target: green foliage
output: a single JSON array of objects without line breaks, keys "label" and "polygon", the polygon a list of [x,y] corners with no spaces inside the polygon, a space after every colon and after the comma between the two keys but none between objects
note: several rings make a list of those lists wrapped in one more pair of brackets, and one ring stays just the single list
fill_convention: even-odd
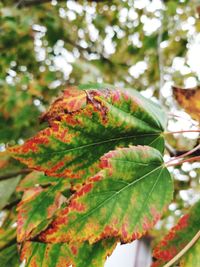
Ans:
[{"label": "green foliage", "polygon": [[200,249],[200,241],[198,240],[195,245],[191,248],[192,249],[188,251],[184,257],[184,258],[181,259],[181,265],[182,267],[186,267],[195,266],[195,265],[200,263],[200,257],[199,253]]},{"label": "green foliage", "polygon": [[10,266],[14,267],[18,267],[20,263],[17,249],[17,244],[14,244],[0,251],[0,263],[2,267],[6,267]]}]

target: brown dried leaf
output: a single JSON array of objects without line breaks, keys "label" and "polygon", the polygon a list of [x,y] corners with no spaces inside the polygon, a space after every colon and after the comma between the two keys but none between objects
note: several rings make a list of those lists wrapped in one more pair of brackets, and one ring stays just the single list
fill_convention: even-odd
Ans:
[{"label": "brown dried leaf", "polygon": [[200,121],[200,86],[197,86],[199,87],[185,89],[177,87],[173,87],[173,94],[175,98],[181,107],[194,119],[198,121]]}]

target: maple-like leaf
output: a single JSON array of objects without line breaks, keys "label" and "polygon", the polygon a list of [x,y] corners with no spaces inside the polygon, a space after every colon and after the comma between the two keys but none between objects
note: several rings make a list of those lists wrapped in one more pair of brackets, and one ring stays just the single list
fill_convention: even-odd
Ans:
[{"label": "maple-like leaf", "polygon": [[116,241],[113,239],[108,240],[104,240],[93,245],[89,245],[87,242],[79,244],[70,244],[64,243],[52,244],[48,244],[36,242],[26,242],[22,249],[21,256],[21,261],[26,261],[26,267],[71,267],[69,266],[78,267],[103,267],[107,256],[111,254],[116,245]]},{"label": "maple-like leaf", "polygon": [[[200,201],[199,201],[191,208],[190,212],[184,215],[179,221],[170,231],[156,247],[153,254],[154,256],[157,260],[153,265],[155,267],[160,267],[162,266],[168,261],[175,257],[192,239],[197,233],[200,229],[200,224],[199,226],[200,218]],[[182,265],[180,266],[190,266],[190,265],[184,265],[183,263],[191,261],[191,256],[187,256],[189,257],[184,260],[183,258],[182,260]],[[191,265],[192,266],[191,267],[195,266],[199,266],[198,264],[196,265]]]},{"label": "maple-like leaf", "polygon": [[73,88],[67,88],[61,97],[53,103],[48,112],[42,116],[42,120],[47,120],[50,126],[40,132],[35,136],[27,141],[21,146],[10,148],[12,155],[17,159],[26,164],[31,168],[44,172],[50,176],[73,178],[85,178],[90,177],[96,173],[99,169],[99,158],[109,151],[118,147],[122,147],[130,145],[148,145],[156,148],[163,152],[164,150],[164,140],[162,134],[166,124],[166,118],[164,113],[158,105],[146,99],[137,92],[133,90],[129,89],[124,90],[120,89],[106,89],[98,90],[94,89],[82,91]]},{"label": "maple-like leaf", "polygon": [[200,121],[200,87],[192,88],[185,89],[177,87],[173,87],[173,93],[175,98],[181,107],[185,109],[186,112],[190,114],[192,118],[198,121]]},{"label": "maple-like leaf", "polygon": [[31,188],[39,185],[43,186],[54,185],[58,183],[59,181],[57,177],[53,177],[44,175],[44,173],[42,172],[37,171],[33,171],[27,175],[21,180],[16,189],[18,191],[24,191]]},{"label": "maple-like leaf", "polygon": [[35,236],[43,230],[47,227],[56,211],[60,208],[62,203],[67,199],[63,196],[61,192],[65,190],[69,189],[69,183],[66,183],[66,180],[62,179],[58,183],[47,188],[43,188],[40,186],[35,187],[25,190],[22,201],[18,205],[17,209],[18,213],[17,230],[17,238],[18,242],[21,242]]},{"label": "maple-like leaf", "polygon": [[93,177],[88,179],[86,183],[71,197],[69,206],[61,210],[57,217],[46,231],[41,234],[40,239],[45,242],[80,242],[88,239],[91,244],[106,237],[119,237],[122,242],[129,242],[142,236],[147,230],[153,226],[160,217],[164,209],[172,198],[173,188],[173,184],[170,175],[163,162],[162,156],[158,150],[147,146],[137,146],[133,147],[117,149],[108,153],[101,158],[101,164],[102,170]]}]

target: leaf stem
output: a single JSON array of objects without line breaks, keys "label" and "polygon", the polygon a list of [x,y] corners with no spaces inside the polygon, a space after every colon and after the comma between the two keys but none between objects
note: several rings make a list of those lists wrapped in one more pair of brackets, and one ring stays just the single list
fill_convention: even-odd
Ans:
[{"label": "leaf stem", "polygon": [[173,258],[166,264],[162,267],[169,267],[176,263],[192,246],[197,242],[200,237],[200,231],[197,232],[197,233],[187,245]]},{"label": "leaf stem", "polygon": [[[194,157],[182,160],[178,162],[173,163],[169,163],[171,162],[171,160],[164,165],[167,167],[180,165],[185,162],[190,162],[200,160],[200,156],[196,156]],[[173,159],[173,161],[175,160],[177,159]]]},{"label": "leaf stem", "polygon": [[199,149],[200,149],[200,144],[198,145],[191,150],[184,153],[178,156],[171,159],[167,162],[167,164],[180,158],[182,158],[188,156],[192,154]]},{"label": "leaf stem", "polygon": [[200,133],[200,129],[196,129],[198,130],[183,130],[172,132],[165,132],[162,134],[167,135],[175,134],[184,133],[188,133],[192,132],[190,133],[195,132]]}]

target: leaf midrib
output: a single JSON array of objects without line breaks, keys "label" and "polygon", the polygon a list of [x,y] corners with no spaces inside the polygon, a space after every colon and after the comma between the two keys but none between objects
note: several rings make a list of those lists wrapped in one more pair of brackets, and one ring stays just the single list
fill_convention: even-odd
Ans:
[{"label": "leaf midrib", "polygon": [[157,136],[161,136],[162,132],[156,132],[156,133],[141,135],[140,134],[136,135],[126,136],[115,138],[108,139],[103,141],[93,143],[84,145],[69,149],[67,149],[56,151],[45,153],[40,153],[40,158],[43,155],[50,155],[60,153],[69,152],[77,150],[86,148],[87,147],[99,145],[106,143],[113,142],[120,140],[123,140],[136,137],[144,137]]},{"label": "leaf midrib", "polygon": [[[66,226],[70,227],[71,225],[81,221],[86,218],[93,213],[98,209],[102,207],[106,202],[111,201],[109,200],[115,197],[115,196],[119,194],[126,189],[131,186],[139,182],[145,178],[147,176],[161,168],[164,168],[162,164],[161,166],[160,166],[155,169],[154,169],[150,172],[144,175],[138,179],[133,181],[134,182],[129,183],[123,187],[123,188],[118,191],[116,191],[116,193],[110,197],[105,200],[96,207],[84,215],[80,218],[78,218]],[[161,171],[162,173],[162,170]],[[155,183],[154,184],[155,186]]]}]

